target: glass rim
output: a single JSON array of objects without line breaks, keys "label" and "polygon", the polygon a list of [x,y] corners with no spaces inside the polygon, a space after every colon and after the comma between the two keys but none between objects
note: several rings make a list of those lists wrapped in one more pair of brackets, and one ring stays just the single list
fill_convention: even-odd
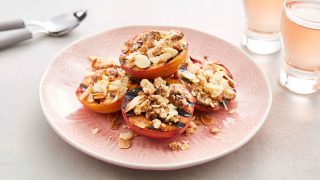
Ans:
[{"label": "glass rim", "polygon": [[316,4],[319,8],[320,10],[320,1],[316,0],[285,0],[283,5],[284,9],[284,13],[287,17],[288,18],[299,25],[313,29],[320,29],[320,18],[319,21],[312,20],[300,17],[300,16],[295,15],[295,14],[290,12],[289,4],[294,2],[299,3],[312,3]]}]

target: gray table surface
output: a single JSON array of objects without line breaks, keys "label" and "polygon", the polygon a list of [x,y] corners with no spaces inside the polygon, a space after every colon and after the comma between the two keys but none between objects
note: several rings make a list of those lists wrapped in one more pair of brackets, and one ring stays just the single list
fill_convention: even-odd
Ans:
[{"label": "gray table surface", "polygon": [[97,0],[93,1],[75,0],[57,0],[53,1],[45,0],[2,0],[0,7],[0,20],[19,18],[44,20],[59,13],[72,11],[84,7],[88,9],[89,15],[85,22],[69,35],[61,38],[45,37],[40,37],[25,43],[0,51],[0,179],[165,179],[311,179],[320,179],[320,93],[306,96],[295,95],[280,87],[277,81],[280,62],[283,57],[283,52],[268,56],[251,55],[253,59],[263,70],[267,75],[271,83],[273,94],[273,102],[271,111],[264,126],[251,141],[236,151],[226,156],[206,164],[181,170],[161,172],[136,170],[124,168],[105,163],[82,153],[65,142],[53,131],[46,121],[40,107],[38,89],[41,77],[51,60],[60,49],[79,38],[119,26],[142,24],[149,25],[171,25],[191,27],[218,36],[239,47],[241,41],[245,20],[241,0],[223,1],[219,0],[157,1],[138,0],[134,1],[124,0]]}]

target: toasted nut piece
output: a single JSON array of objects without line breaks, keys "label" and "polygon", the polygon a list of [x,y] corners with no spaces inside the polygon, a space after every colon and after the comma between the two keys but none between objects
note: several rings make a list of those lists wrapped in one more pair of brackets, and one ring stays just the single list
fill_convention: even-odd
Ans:
[{"label": "toasted nut piece", "polygon": [[200,118],[203,124],[207,126],[212,125],[214,123],[214,119],[207,114],[206,113],[202,113],[201,115],[200,113]]},{"label": "toasted nut piece", "polygon": [[150,67],[151,63],[147,56],[143,55],[137,55],[135,56],[135,60],[134,62],[137,67],[142,68],[146,68]]},{"label": "toasted nut piece", "polygon": [[117,91],[121,88],[119,86],[113,85],[109,85],[108,88],[109,91]]},{"label": "toasted nut piece", "polygon": [[141,80],[140,84],[142,88],[144,93],[149,94],[151,94],[155,92],[156,90],[154,86],[149,80],[145,79]]},{"label": "toasted nut piece", "polygon": [[87,98],[87,102],[92,103],[94,102],[94,99],[92,94],[90,94],[92,93],[88,94]]},{"label": "toasted nut piece", "polygon": [[153,126],[156,130],[157,129],[160,127],[161,123],[162,122],[158,119],[154,119],[155,120],[152,120]]},{"label": "toasted nut piece", "polygon": [[109,57],[107,58],[94,56],[90,55],[89,58],[90,61],[92,61],[92,64],[91,65],[93,70],[102,69],[107,67],[111,65],[110,64],[116,65],[120,65],[119,60],[118,62],[117,58],[113,58]]},{"label": "toasted nut piece", "polygon": [[168,145],[171,150],[176,151],[181,149],[181,147],[182,143],[177,141],[172,141],[174,142],[169,143],[169,145]]},{"label": "toasted nut piece", "polygon": [[213,74],[214,79],[218,80],[222,79],[225,75],[226,73],[223,71],[218,71]]},{"label": "toasted nut piece", "polygon": [[105,94],[101,93],[96,93],[92,94],[93,98],[96,99],[101,99],[105,98]]},{"label": "toasted nut piece", "polygon": [[190,136],[190,135],[194,134],[195,131],[196,130],[190,127],[189,127],[185,130],[185,134],[186,136]]},{"label": "toasted nut piece", "polygon": [[154,86],[157,88],[161,86],[162,85],[166,85],[166,81],[164,80],[162,79],[164,78],[158,77],[154,79]]},{"label": "toasted nut piece", "polygon": [[166,62],[172,57],[171,54],[172,53],[166,52],[168,53],[164,53],[158,56],[160,60],[160,62]]},{"label": "toasted nut piece", "polygon": [[170,53],[171,57],[170,58],[175,56],[179,53],[178,52],[176,49],[172,48],[164,48],[163,51],[165,53]]},{"label": "toasted nut piece", "polygon": [[167,115],[166,116],[165,120],[168,120],[175,116],[179,115],[178,114],[177,110],[173,109],[169,109],[169,111]]},{"label": "toasted nut piece", "polygon": [[185,142],[185,144],[184,142],[181,146],[181,150],[186,150],[190,148],[189,144]]},{"label": "toasted nut piece", "polygon": [[224,98],[229,99],[234,99],[236,96],[236,94],[233,89],[225,89],[223,92],[223,94]]},{"label": "toasted nut piece", "polygon": [[200,68],[198,65],[196,65],[191,62],[189,63],[188,64],[187,70],[195,74],[199,72]]},{"label": "toasted nut piece", "polygon": [[90,85],[79,97],[80,100],[82,100],[88,96],[92,89],[92,85]]},{"label": "toasted nut piece", "polygon": [[194,121],[190,121],[189,127],[194,128],[192,129],[197,129],[197,126],[195,122]]},{"label": "toasted nut piece", "polygon": [[118,146],[122,149],[126,149],[130,148],[131,144],[131,140],[124,140],[120,138],[118,140]]},{"label": "toasted nut piece", "polygon": [[183,142],[176,141],[172,141],[174,142],[169,143],[169,148],[174,151],[181,150],[186,150],[190,148],[190,147],[187,141],[181,141]]},{"label": "toasted nut piece", "polygon": [[204,90],[208,93],[210,93],[210,96],[213,98],[217,97],[222,94],[224,89],[222,85],[214,85],[210,83],[205,83],[204,86]]},{"label": "toasted nut piece", "polygon": [[215,135],[216,134],[220,132],[220,129],[215,127],[214,127],[210,129],[210,132]]},{"label": "toasted nut piece", "polygon": [[148,59],[154,64],[158,64],[160,61],[160,57],[158,56],[156,57],[152,57]]},{"label": "toasted nut piece", "polygon": [[181,74],[183,77],[189,80],[194,83],[200,82],[199,81],[199,79],[194,75],[196,74],[191,73],[188,71],[183,71]]},{"label": "toasted nut piece", "polygon": [[120,133],[119,138],[125,140],[131,140],[133,137],[133,133],[129,131],[125,133]]},{"label": "toasted nut piece", "polygon": [[133,116],[132,119],[132,123],[136,126],[142,128],[146,128],[148,125],[148,121],[150,121],[146,119]]},{"label": "toasted nut piece", "polygon": [[106,89],[106,84],[102,83],[94,83],[93,87],[92,88],[94,93],[104,93]]},{"label": "toasted nut piece", "polygon": [[129,102],[125,108],[125,112],[127,112],[134,108],[136,105],[140,104],[140,103],[143,98],[143,96],[135,96],[137,97],[133,98],[131,102]]}]

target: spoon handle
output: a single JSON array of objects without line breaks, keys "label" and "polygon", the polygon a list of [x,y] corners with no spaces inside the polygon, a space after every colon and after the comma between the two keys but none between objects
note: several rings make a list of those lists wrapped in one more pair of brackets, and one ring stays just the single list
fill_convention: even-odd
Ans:
[{"label": "spoon handle", "polygon": [[5,33],[5,36],[0,36],[0,49],[4,48],[17,43],[24,41],[28,39],[31,39],[33,35],[32,34],[29,29],[19,29],[8,33]]},{"label": "spoon handle", "polygon": [[23,20],[19,19],[15,20],[8,21],[2,22],[0,22],[0,31],[3,31],[17,29],[24,28],[25,26],[25,24]]}]

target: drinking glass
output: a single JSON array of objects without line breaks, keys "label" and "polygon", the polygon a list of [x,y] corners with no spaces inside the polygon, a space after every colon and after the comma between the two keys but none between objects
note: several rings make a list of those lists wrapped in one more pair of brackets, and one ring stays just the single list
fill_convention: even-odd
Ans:
[{"label": "drinking glass", "polygon": [[243,41],[243,45],[253,52],[257,54],[271,54],[277,52],[281,47],[280,25],[281,13],[283,8],[283,4],[284,0],[243,0],[245,12],[247,20],[247,26],[244,37]]},{"label": "drinking glass", "polygon": [[280,74],[280,83],[292,91],[301,94],[308,94],[316,92],[319,88],[320,70],[320,0],[287,0],[284,4],[284,10],[281,22],[281,30],[283,38],[283,42],[285,51],[285,56]]}]

